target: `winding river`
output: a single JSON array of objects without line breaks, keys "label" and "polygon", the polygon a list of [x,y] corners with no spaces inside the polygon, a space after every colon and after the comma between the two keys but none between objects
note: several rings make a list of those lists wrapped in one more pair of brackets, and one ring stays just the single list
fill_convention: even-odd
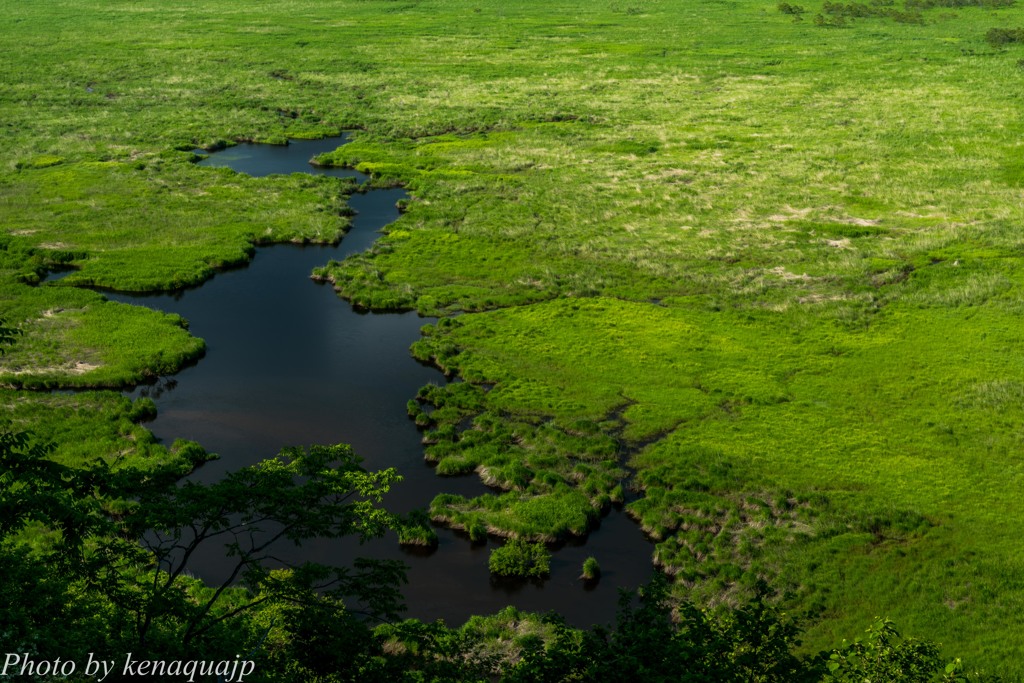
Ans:
[{"label": "winding river", "polygon": [[[441,491],[474,496],[488,491],[477,477],[440,478],[424,463],[419,431],[405,413],[405,404],[423,384],[446,382],[443,374],[414,360],[407,350],[427,320],[414,313],[365,314],[338,298],[331,287],[309,280],[313,267],[369,248],[383,226],[398,218],[397,201],[406,195],[400,190],[373,190],[352,196],[350,203],[357,213],[351,230],[337,246],[276,245],[259,249],[248,267],[222,272],[198,288],[170,294],[140,296],[108,293],[110,299],[180,314],[190,322],[190,330],[207,341],[207,355],[196,364],[151,386],[138,387],[131,394],[152,396],[159,415],[148,427],[166,444],[178,438],[193,439],[222,457],[201,467],[193,476],[206,481],[275,454],[284,446],[343,442],[352,444],[370,470],[395,466],[405,479],[386,498],[387,507],[399,513],[425,506]],[[500,541],[474,546],[451,530],[439,529],[440,544],[434,552],[402,550],[393,536],[361,546],[345,540],[307,543],[294,551],[298,559],[343,564],[355,554],[403,560],[410,566],[405,594],[409,617],[459,624],[472,614],[489,614],[509,604],[531,611],[557,610],[576,626],[613,622],[619,587],[633,588],[651,578],[650,545],[625,514],[613,510],[587,538],[568,543],[552,555],[551,578],[541,583],[492,581],[487,568],[488,554]],[[254,176],[301,172],[366,179],[354,170],[312,167],[307,160],[344,143],[343,137],[275,146],[243,144],[209,155],[200,166],[225,166]],[[194,573],[213,581],[223,573],[223,558],[214,552],[193,562]],[[599,561],[603,576],[596,586],[586,587],[577,579],[583,559],[592,555]]]}]

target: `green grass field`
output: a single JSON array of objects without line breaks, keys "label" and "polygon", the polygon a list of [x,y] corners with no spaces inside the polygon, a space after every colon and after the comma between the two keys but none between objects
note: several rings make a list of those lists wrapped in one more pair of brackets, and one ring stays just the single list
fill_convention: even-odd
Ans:
[{"label": "green grass field", "polygon": [[[329,179],[294,176],[253,179],[192,166],[191,148],[239,140],[277,141],[355,130],[354,141],[325,159],[371,172],[379,184],[403,183],[413,195],[406,211],[371,251],[323,269],[343,295],[364,306],[465,314],[433,327],[413,352],[460,374],[478,387],[424,393],[436,409],[419,417],[435,441],[427,451],[443,473],[477,471],[509,492],[483,500],[438,499],[431,514],[466,528],[540,538],[583,532],[597,509],[623,499],[623,481],[643,494],[627,508],[656,540],[657,562],[676,576],[678,590],[711,603],[730,600],[764,576],[811,619],[808,647],[832,646],[881,614],[981,666],[1021,671],[1024,584],[1019,541],[1024,364],[1020,361],[1024,160],[1021,118],[1024,46],[987,42],[989,29],[1024,27],[1024,5],[999,3],[876,3],[829,10],[815,0],[796,15],[767,2],[414,0],[47,2],[0,2],[6,20],[0,46],[0,317],[26,330],[0,362],[0,383],[16,386],[116,386],[180,366],[203,349],[173,317],[110,303],[74,283],[137,291],[190,285],[247,258],[256,242],[335,239],[345,228],[344,187]],[[60,283],[32,287],[56,263],[79,269]],[[76,428],[42,430],[60,443]],[[40,401],[38,395],[11,393],[4,401]]]}]

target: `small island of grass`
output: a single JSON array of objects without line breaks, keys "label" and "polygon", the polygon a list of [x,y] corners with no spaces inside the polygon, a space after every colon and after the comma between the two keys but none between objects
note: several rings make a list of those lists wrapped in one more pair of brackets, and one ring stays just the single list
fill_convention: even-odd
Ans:
[{"label": "small island of grass", "polygon": [[550,574],[550,554],[543,543],[531,543],[521,539],[512,538],[505,545],[492,551],[489,561],[490,572],[494,575],[509,577],[536,578],[544,578]]},{"label": "small island of grass", "polygon": [[397,528],[400,546],[420,546],[432,549],[438,545],[438,537],[436,531],[432,528],[429,517],[424,510],[414,510],[400,522]]}]

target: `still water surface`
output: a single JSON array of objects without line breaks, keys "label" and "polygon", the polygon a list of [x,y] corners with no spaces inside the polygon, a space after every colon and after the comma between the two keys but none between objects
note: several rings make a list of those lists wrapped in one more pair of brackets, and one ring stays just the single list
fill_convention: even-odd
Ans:
[{"label": "still water surface", "polygon": [[[369,248],[382,227],[399,217],[396,202],[406,195],[400,190],[373,190],[351,196],[350,205],[357,211],[352,229],[337,246],[278,245],[258,249],[250,266],[222,272],[200,287],[173,294],[139,296],[109,293],[111,299],[180,314],[189,321],[192,333],[207,340],[207,356],[174,376],[132,392],[155,398],[159,417],[147,426],[166,444],[179,437],[195,440],[222,458],[201,467],[193,476],[207,481],[276,453],[284,446],[345,442],[352,445],[370,470],[395,466],[405,479],[386,498],[387,507],[399,513],[425,506],[441,491],[476,496],[488,491],[476,477],[440,478],[423,461],[421,435],[405,413],[405,404],[424,383],[445,383],[443,374],[414,360],[407,350],[427,320],[414,314],[369,314],[357,312],[328,286],[309,280],[312,268]],[[551,578],[542,583],[493,582],[487,569],[487,557],[498,541],[475,547],[455,532],[439,528],[440,545],[433,553],[403,551],[393,536],[361,546],[345,541],[310,542],[293,551],[293,559],[345,564],[355,554],[404,560],[409,566],[406,590],[407,616],[458,624],[473,614],[490,613],[510,604],[531,611],[557,610],[576,626],[613,621],[619,587],[633,588],[651,578],[650,545],[625,514],[613,510],[587,539],[568,544],[553,554]],[[287,146],[241,145],[209,155],[200,166],[226,166],[254,176],[300,172],[366,179],[354,170],[310,167],[308,159],[343,144],[344,137],[325,140],[293,142]],[[193,572],[213,581],[223,572],[223,558],[216,551],[193,563]],[[592,554],[600,563],[603,577],[596,587],[585,588],[578,578],[583,560]]]}]

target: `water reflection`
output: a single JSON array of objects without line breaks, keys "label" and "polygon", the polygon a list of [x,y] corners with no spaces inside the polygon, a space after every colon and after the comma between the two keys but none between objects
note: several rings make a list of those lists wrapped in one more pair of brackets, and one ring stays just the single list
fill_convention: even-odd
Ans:
[{"label": "water reflection", "polygon": [[[426,320],[414,314],[363,314],[338,298],[330,287],[309,280],[312,268],[370,247],[382,227],[399,217],[396,202],[406,194],[393,189],[354,194],[349,203],[357,212],[352,229],[337,246],[280,245],[258,249],[250,266],[220,273],[200,287],[173,294],[137,296],[111,293],[108,298],[177,313],[188,319],[192,333],[207,340],[207,354],[198,363],[157,384],[136,389],[134,395],[151,397],[157,402],[158,416],[148,427],[167,443],[176,438],[194,439],[222,457],[201,467],[193,476],[208,481],[272,455],[285,446],[343,442],[352,444],[371,470],[395,466],[404,478],[385,502],[398,513],[425,506],[440,491],[476,496],[488,490],[476,477],[440,478],[422,461],[421,435],[405,414],[405,404],[423,384],[446,382],[442,374],[411,359],[408,349]],[[488,553],[500,542],[474,546],[451,530],[439,529],[440,542],[436,552],[402,551],[393,537],[362,546],[349,541],[324,540],[307,543],[292,553],[295,559],[341,564],[356,555],[403,559],[411,566],[405,593],[409,616],[460,623],[472,614],[491,613],[510,603],[530,611],[557,610],[578,626],[612,621],[619,587],[634,587],[651,578],[650,545],[622,512],[611,512],[585,541],[564,546],[553,555],[551,578],[541,583],[493,582],[487,568]],[[366,179],[353,170],[313,168],[307,160],[344,142],[338,139],[295,142],[287,146],[241,145],[209,155],[200,166],[225,166],[257,176],[298,171]],[[217,552],[209,552],[192,562],[193,572],[216,581],[224,572],[224,558]],[[583,560],[593,554],[602,566],[602,580],[588,587],[578,578]]]}]

